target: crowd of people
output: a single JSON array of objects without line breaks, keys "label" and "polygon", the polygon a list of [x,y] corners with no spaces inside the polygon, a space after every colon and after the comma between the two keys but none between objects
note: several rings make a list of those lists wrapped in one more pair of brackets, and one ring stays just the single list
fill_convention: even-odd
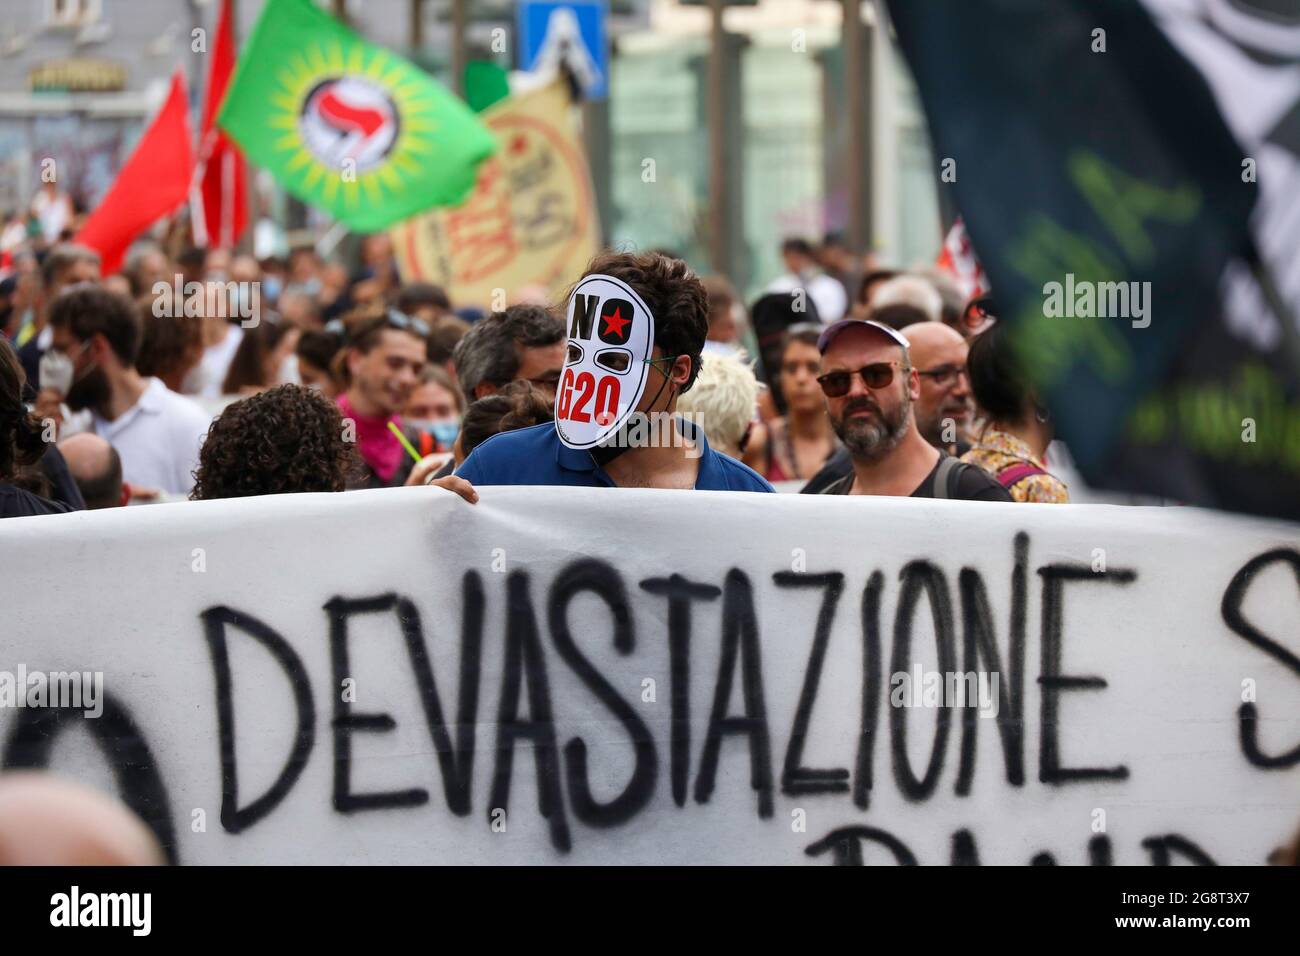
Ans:
[{"label": "crowd of people", "polygon": [[34,239],[6,250],[0,292],[0,515],[28,516],[160,501],[435,484],[475,501],[474,485],[548,484],[914,496],[1000,501],[1065,502],[1068,490],[1046,461],[1052,421],[1025,378],[990,297],[966,302],[949,276],[935,269],[885,270],[832,237],[820,244],[792,238],[781,244],[786,270],[748,307],[724,276],[698,276],[671,251],[600,253],[583,274],[613,276],[634,290],[655,318],[654,350],[639,411],[676,421],[675,439],[578,450],[562,445],[553,423],[555,395],[566,357],[566,301],[549,302],[527,288],[501,311],[487,312],[428,283],[401,281],[387,235],[365,236],[355,263],[324,259],[309,245],[281,258],[190,248],[170,256],[157,246],[138,246],[120,272],[102,276],[98,254],[72,242],[66,232],[55,243]]}]

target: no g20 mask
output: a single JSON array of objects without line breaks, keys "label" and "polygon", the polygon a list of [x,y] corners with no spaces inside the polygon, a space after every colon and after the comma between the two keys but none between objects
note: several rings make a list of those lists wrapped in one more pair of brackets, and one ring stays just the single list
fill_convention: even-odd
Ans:
[{"label": "no g20 mask", "polygon": [[555,426],[561,441],[570,448],[589,449],[602,443],[621,428],[640,401],[646,385],[647,367],[654,345],[654,318],[639,296],[625,283],[608,275],[589,275],[579,282],[568,301],[566,354],[555,401]]}]

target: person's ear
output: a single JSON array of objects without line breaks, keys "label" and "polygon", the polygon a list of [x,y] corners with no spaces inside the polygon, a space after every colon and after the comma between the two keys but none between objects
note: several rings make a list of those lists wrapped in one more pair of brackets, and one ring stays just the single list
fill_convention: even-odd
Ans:
[{"label": "person's ear", "polygon": [[674,384],[683,385],[689,380],[692,369],[692,358],[687,355],[678,355],[674,361],[671,373],[671,380]]},{"label": "person's ear", "polygon": [[498,391],[497,386],[492,382],[482,381],[475,385],[474,394],[474,400],[481,399]]},{"label": "person's ear", "polygon": [[131,497],[131,492],[130,485],[123,480],[118,506],[123,507],[129,504]]},{"label": "person's ear", "polygon": [[910,397],[914,400],[919,399],[921,394],[919,371],[914,367],[909,370],[908,377],[908,382]]}]

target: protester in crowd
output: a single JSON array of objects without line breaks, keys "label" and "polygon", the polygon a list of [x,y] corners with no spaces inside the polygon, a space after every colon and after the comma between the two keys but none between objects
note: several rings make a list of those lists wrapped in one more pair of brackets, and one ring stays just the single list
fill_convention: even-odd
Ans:
[{"label": "protester in crowd", "polygon": [[39,224],[41,237],[47,245],[52,246],[60,241],[65,231],[73,224],[74,208],[71,196],[60,188],[57,181],[52,178],[43,180],[31,203],[31,211]]},{"label": "protester in crowd", "polygon": [[804,239],[792,238],[784,241],[780,253],[788,271],[772,282],[766,292],[792,292],[803,290],[814,303],[821,321],[829,323],[840,319],[845,315],[848,305],[848,299],[844,289],[838,281],[822,271],[811,244]]},{"label": "protester in crowd", "polygon": [[853,319],[865,319],[871,312],[871,302],[880,286],[898,274],[897,269],[871,269],[863,275],[853,302],[852,315]]},{"label": "protester in crowd", "polygon": [[934,265],[918,269],[917,274],[926,280],[939,293],[941,301],[940,321],[956,329],[959,324],[967,299],[954,275],[947,269]]},{"label": "protester in crowd", "polygon": [[130,499],[130,490],[123,480],[120,456],[110,443],[94,433],[82,432],[63,439],[57,446],[61,452],[84,500],[86,509],[93,510],[126,505]]},{"label": "protester in crowd", "polygon": [[927,323],[931,321],[924,311],[912,305],[901,303],[894,303],[874,308],[870,314],[871,320],[890,327],[900,331],[922,323]]},{"label": "protester in crowd", "polygon": [[720,490],[771,491],[771,486],[747,466],[711,449],[703,432],[675,414],[679,395],[691,388],[698,373],[708,326],[707,296],[700,281],[683,262],[654,253],[633,254],[605,252],[593,258],[584,276],[601,275],[622,281],[636,293],[654,318],[653,351],[647,365],[644,389],[635,410],[647,416],[668,416],[676,425],[681,440],[658,441],[637,445],[610,443],[589,451],[564,446],[554,426],[545,424],[497,435],[477,447],[456,471],[473,485],[520,484]]},{"label": "protester in crowd", "polygon": [[470,324],[457,316],[449,314],[439,318],[432,323],[430,334],[427,339],[427,349],[429,362],[440,366],[456,379],[454,360],[455,349],[471,328]]},{"label": "protester in crowd", "polygon": [[[907,325],[906,336],[910,344],[909,351],[920,381],[920,393],[914,408],[918,430],[925,440],[947,454],[959,457],[970,449],[969,432],[973,417],[968,374],[966,370],[966,345],[960,334],[943,323],[925,321]],[[818,493],[851,473],[854,465],[849,450],[841,445],[801,490],[805,493]],[[886,306],[880,313],[888,316],[897,309],[919,314],[911,306]]]},{"label": "protester in crowd", "polygon": [[285,286],[285,290],[300,292],[314,297],[322,291],[322,262],[313,245],[304,244],[293,247],[289,253]]},{"label": "protester in crowd", "polygon": [[778,382],[785,413],[764,423],[755,438],[754,455],[746,455],[746,461],[771,482],[806,479],[817,472],[841,445],[827,415],[825,401],[816,377],[820,374],[820,353],[817,345],[822,328],[809,324],[792,326],[787,332],[780,351]]},{"label": "protester in crowd", "polygon": [[34,467],[49,447],[44,439],[44,427],[37,417],[29,413],[23,401],[25,376],[14,349],[7,340],[0,339],[0,518],[66,513],[72,508],[34,494],[14,484],[19,469]]},{"label": "protester in crowd", "polygon": [[266,318],[247,329],[233,358],[222,386],[222,394],[247,396],[275,385],[284,383],[297,384],[299,375],[295,350],[301,335],[300,329],[287,323]]},{"label": "protester in crowd", "polygon": [[782,363],[782,355],[788,332],[796,326],[811,326],[819,329],[821,322],[814,303],[806,297],[793,292],[766,293],[754,302],[751,311],[751,319],[758,350],[760,377],[769,387],[760,397],[760,418],[765,422],[786,412],[785,401],[780,388],[780,370]]},{"label": "protester in crowd", "polygon": [[283,292],[276,302],[276,308],[283,322],[305,330],[317,330],[322,327],[321,310],[316,300],[302,292]]},{"label": "protester in crowd", "polygon": [[240,320],[220,315],[208,315],[204,306],[201,325],[204,350],[198,364],[191,371],[184,381],[182,391],[186,394],[206,399],[218,399],[223,393],[222,387],[246,331]]},{"label": "protester in crowd", "polygon": [[156,247],[150,246],[137,252],[129,258],[123,273],[131,284],[131,298],[138,300],[147,296],[153,298],[155,286],[160,282],[170,286],[174,283],[175,271],[166,254]]},{"label": "protester in crowd", "polygon": [[916,423],[921,436],[932,445],[951,455],[961,456],[969,449],[968,430],[972,425],[973,411],[967,363],[968,346],[960,333],[945,323],[924,322],[908,326],[906,332],[910,354],[920,380],[920,394],[915,406]]},{"label": "protester in crowd", "polygon": [[456,346],[453,359],[460,388],[469,401],[481,398],[499,389],[512,380],[525,379],[554,395],[564,360],[566,331],[563,320],[544,307],[533,305],[512,305],[502,312],[495,312],[474,324]]},{"label": "protester in crowd", "polygon": [[288,267],[286,260],[278,256],[268,256],[258,262],[260,272],[261,292],[264,301],[269,304],[277,303],[287,283]]},{"label": "protester in crowd", "polygon": [[336,398],[340,387],[333,371],[336,357],[342,345],[341,322],[338,331],[304,331],[299,338],[296,348],[298,372],[302,384],[319,390],[329,398]]},{"label": "protester in crowd", "polygon": [[437,285],[424,282],[414,282],[400,286],[394,301],[395,308],[402,313],[423,319],[432,328],[441,318],[452,315],[452,305],[445,291]]},{"label": "protester in crowd", "polygon": [[701,280],[708,298],[708,333],[704,349],[704,355],[720,354],[735,355],[738,347],[739,329],[735,315],[737,297],[734,289],[724,276],[705,276]]},{"label": "protester in crowd", "polygon": [[213,422],[201,452],[191,499],[200,500],[298,492],[340,492],[357,479],[363,469],[354,444],[347,439],[339,406],[315,390],[286,383],[229,404]]},{"label": "protester in crowd", "polygon": [[142,331],[140,350],[136,362],[136,368],[144,377],[158,377],[171,391],[180,392],[186,379],[201,360],[204,354],[203,322],[200,318],[168,314],[155,314],[151,299],[146,299],[139,307]]},{"label": "protester in crowd", "polygon": [[[507,383],[499,390],[472,403],[465,412],[464,419],[452,447],[452,467],[459,467],[473,450],[489,438],[497,434],[551,422],[554,418],[553,400],[549,394],[526,380],[518,380]],[[405,484],[412,485],[423,484],[436,474],[442,458],[434,455],[424,459],[413,468]]]},{"label": "protester in crowd", "polygon": [[[176,256],[176,265],[183,286],[187,286],[192,283],[203,283],[206,277],[207,251],[201,248],[190,246]],[[173,276],[166,276],[167,281],[172,281]]]},{"label": "protester in crowd", "polygon": [[426,323],[390,309],[376,315],[362,314],[350,320],[344,346],[334,360],[333,370],[344,391],[336,399],[344,417],[354,423],[357,446],[365,466],[360,486],[377,487],[403,484],[412,463],[401,442],[389,427],[390,423],[401,428],[401,414],[427,363],[426,338],[430,330]]},{"label": "protester in crowd", "polygon": [[31,324],[20,327],[14,342],[19,348],[19,357],[28,381],[33,389],[39,387],[39,367],[41,357],[50,346],[53,335],[48,323],[49,309],[62,290],[77,283],[98,281],[100,271],[99,254],[83,246],[67,243],[61,243],[50,249],[41,265],[41,297],[31,312]]},{"label": "protester in crowd", "polygon": [[844,291],[845,302],[852,302],[860,284],[862,276],[861,259],[853,253],[842,235],[838,233],[828,233],[824,237],[818,252],[818,258],[827,275],[839,282]]},{"label": "protester in crowd", "polygon": [[402,412],[403,426],[421,456],[448,454],[452,452],[466,407],[464,398],[450,374],[440,365],[429,364],[422,370],[420,382],[412,392]]},{"label": "protester in crowd", "polygon": [[997,501],[1011,501],[1010,495],[984,471],[950,456],[925,441],[916,426],[914,406],[920,396],[920,380],[910,358],[907,339],[893,328],[868,321],[846,320],[827,327],[819,341],[822,373],[819,378],[833,426],[850,453],[853,471],[820,491],[824,494],[859,494]]},{"label": "protester in crowd", "polygon": [[157,838],[147,825],[119,800],[83,784],[58,777],[43,771],[17,770],[0,774],[0,866],[87,866],[162,865],[167,861]]},{"label": "protester in crowd", "polygon": [[968,359],[971,388],[984,421],[972,447],[961,459],[987,470],[1017,502],[1068,503],[1069,497],[1065,484],[1048,471],[1045,459],[1053,430],[1050,416],[1029,384],[1019,364],[1005,325],[995,324],[971,342]]},{"label": "protester in crowd", "polygon": [[886,307],[898,304],[911,306],[919,310],[923,314],[926,321],[941,321],[943,313],[943,300],[940,294],[926,278],[912,273],[902,273],[879,284],[872,294],[868,317],[878,321],[878,311]]},{"label": "protester in crowd", "polygon": [[121,455],[125,480],[132,484],[173,494],[187,494],[192,486],[192,471],[210,419],[194,402],[169,390],[160,379],[142,376],[135,367],[142,333],[137,308],[130,300],[94,285],[66,290],[54,303],[49,316],[53,334],[52,347],[72,365],[72,384],[65,396],[44,388],[38,395],[37,414],[61,422],[60,398],[74,411],[91,409],[93,430],[112,443]]},{"label": "protester in crowd", "polygon": [[706,354],[701,363],[701,369],[691,389],[680,396],[677,407],[678,412],[690,419],[703,430],[712,448],[718,453],[741,459],[755,424],[758,384],[752,368],[742,351],[735,354]]}]

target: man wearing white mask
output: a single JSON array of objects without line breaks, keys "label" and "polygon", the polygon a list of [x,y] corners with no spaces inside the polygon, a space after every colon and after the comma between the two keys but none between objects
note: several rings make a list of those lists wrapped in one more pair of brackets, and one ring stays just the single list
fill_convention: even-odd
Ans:
[{"label": "man wearing white mask", "polygon": [[594,258],[568,298],[566,357],[556,395],[555,422],[498,434],[478,446],[455,473],[472,484],[552,485],[716,490],[773,491],[764,479],[739,461],[711,450],[702,430],[676,415],[677,398],[695,382],[708,329],[707,295],[699,280],[682,261],[654,253],[604,253]]}]

